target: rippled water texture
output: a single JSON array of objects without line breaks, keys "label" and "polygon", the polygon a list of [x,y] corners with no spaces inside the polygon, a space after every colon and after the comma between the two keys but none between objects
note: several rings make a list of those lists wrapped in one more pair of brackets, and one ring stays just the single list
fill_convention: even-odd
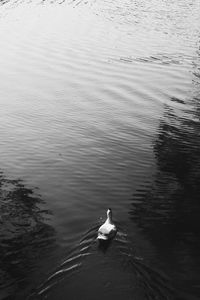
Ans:
[{"label": "rippled water texture", "polygon": [[[194,300],[200,298],[200,243],[199,239],[200,147],[200,0],[120,0],[28,1],[0,0],[0,251],[0,299],[75,299],[90,300],[99,299],[176,300],[181,299]],[[112,207],[114,218],[118,228],[117,237],[110,243],[102,247],[96,241],[97,228],[104,222],[107,207]]]}]

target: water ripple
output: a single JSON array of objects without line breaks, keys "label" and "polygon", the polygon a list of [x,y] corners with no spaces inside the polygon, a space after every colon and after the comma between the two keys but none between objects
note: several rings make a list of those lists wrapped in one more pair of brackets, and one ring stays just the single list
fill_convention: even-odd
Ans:
[{"label": "water ripple", "polygon": [[[138,249],[138,244],[145,240],[139,252],[144,251],[146,258],[152,259],[152,252],[157,258],[155,265],[165,259],[170,266],[165,255],[161,258],[156,250],[159,246],[153,232],[162,224],[163,229],[169,220],[172,229],[176,219],[180,227],[182,214],[188,220],[188,211],[194,215],[193,219],[197,220],[194,210],[198,211],[195,199],[198,189],[199,91],[199,1],[166,1],[160,0],[142,1],[78,1],[49,1],[40,1],[0,1],[0,36],[1,40],[0,59],[0,105],[0,164],[2,169],[13,178],[22,178],[27,185],[39,187],[42,197],[54,214],[51,226],[55,228],[60,248],[69,250],[73,245],[77,245],[49,278],[41,291],[41,295],[49,290],[53,290],[52,284],[73,274],[87,281],[88,278],[80,275],[96,266],[96,279],[105,269],[112,276],[115,272],[115,263],[119,257],[118,274],[124,281],[120,286],[122,290],[130,291],[126,285],[131,276],[140,278],[143,292],[151,295],[140,294],[138,298],[160,299],[165,290],[162,280],[152,271],[146,268],[146,259],[143,267],[135,258],[144,256],[132,254],[130,247]],[[104,256],[95,248],[94,237],[96,232],[93,228],[84,235],[78,246],[77,239],[83,231],[109,204],[116,212],[116,218],[127,223],[129,229],[134,223],[140,228],[138,236],[134,233],[134,242],[128,243],[128,234],[120,229],[114,244]],[[26,224],[14,219],[12,226],[16,228],[26,228]],[[187,207],[187,196],[190,190],[193,200],[193,209]],[[106,286],[108,293],[112,294],[112,288],[107,279],[102,284]],[[135,195],[131,206],[130,221],[127,217],[132,193]],[[176,247],[171,259],[177,261],[182,256],[174,255],[180,251]],[[132,270],[123,273],[121,261]],[[179,198],[185,200],[181,210],[176,209],[180,206]],[[196,236],[192,230],[186,236]],[[156,280],[151,282],[149,278],[155,276]],[[109,263],[105,266],[102,257]],[[130,256],[134,263],[129,261]],[[173,195],[169,191],[175,191]]]}]

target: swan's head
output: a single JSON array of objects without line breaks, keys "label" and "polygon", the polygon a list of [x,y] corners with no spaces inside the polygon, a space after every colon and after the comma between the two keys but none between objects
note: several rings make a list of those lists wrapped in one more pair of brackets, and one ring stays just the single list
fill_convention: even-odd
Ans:
[{"label": "swan's head", "polygon": [[112,218],[112,212],[111,208],[108,208],[107,213],[107,217]]}]

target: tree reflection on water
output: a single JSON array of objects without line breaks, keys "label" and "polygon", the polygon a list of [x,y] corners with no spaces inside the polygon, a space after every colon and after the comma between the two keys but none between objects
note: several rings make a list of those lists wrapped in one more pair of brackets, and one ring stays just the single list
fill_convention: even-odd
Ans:
[{"label": "tree reflection on water", "polygon": [[152,185],[134,195],[132,202],[131,217],[159,250],[158,253],[171,266],[171,270],[174,274],[173,279],[177,286],[183,289],[187,288],[192,293],[200,296],[199,282],[200,274],[200,242],[199,238],[200,218],[200,205],[199,201],[200,189],[200,103],[199,82],[197,83],[199,89],[194,89],[195,91],[187,102],[174,98],[171,99],[171,106],[166,105],[164,115],[160,123],[156,140],[153,147],[157,166],[157,170]]},{"label": "tree reflection on water", "polygon": [[[14,180],[5,178],[4,174],[1,171],[0,176],[0,251],[1,255],[0,266],[0,288],[5,291],[3,294],[5,297],[11,294],[15,294],[19,291],[23,291],[25,294],[25,290],[29,288],[31,283],[30,275],[34,268],[34,264],[40,260],[45,252],[46,247],[50,253],[49,247],[55,243],[55,233],[53,228],[45,223],[50,212],[43,209],[44,203],[41,198],[36,192],[36,189],[32,189],[25,186],[21,179]],[[18,299],[16,295],[13,299]]]}]

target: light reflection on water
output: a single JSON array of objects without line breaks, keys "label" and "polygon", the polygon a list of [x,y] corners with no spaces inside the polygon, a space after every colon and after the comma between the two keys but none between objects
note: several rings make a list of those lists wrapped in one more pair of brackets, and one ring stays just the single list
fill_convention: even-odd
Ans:
[{"label": "light reflection on water", "polygon": [[[34,256],[38,248],[44,249],[48,259],[20,261],[22,269],[13,273],[13,278],[7,279],[12,268],[4,266],[3,284],[12,287],[10,293],[15,293],[19,299],[27,296],[36,282],[45,282],[52,273],[57,260],[58,272],[61,258],[68,259],[69,249],[75,249],[71,258],[79,257],[76,264],[67,263],[67,281],[71,275],[71,269],[76,270],[75,264],[82,266],[67,284],[67,290],[56,288],[53,276],[52,300],[59,293],[60,300],[73,291],[79,281],[79,291],[84,291],[87,300],[94,297],[96,289],[100,290],[98,297],[121,299],[125,289],[127,299],[134,297],[141,299],[174,299],[171,287],[163,285],[164,278],[161,271],[170,277],[176,290],[188,285],[181,296],[192,300],[190,293],[199,296],[198,268],[199,256],[198,229],[199,143],[199,17],[200,7],[198,1],[114,1],[40,1],[27,3],[23,1],[1,1],[0,12],[0,74],[1,78],[0,85],[0,167],[3,172],[2,182],[23,182],[23,186],[38,186],[42,201],[37,202],[39,208],[52,212],[51,219],[40,221],[44,229],[43,233],[52,236],[53,252],[36,243],[44,238],[37,233],[33,238],[33,245],[28,243],[30,254]],[[119,237],[104,254],[98,251],[95,241],[96,231],[108,206],[113,208],[115,220],[119,220],[124,243]],[[78,242],[90,227],[92,235],[84,239],[87,247],[93,241],[91,249],[84,264]],[[97,284],[88,295],[85,287],[95,273]],[[18,282],[25,278],[29,274],[24,291]],[[11,238],[9,247],[14,254],[14,239]],[[1,192],[4,204],[6,188],[2,185]],[[13,214],[7,210],[2,212],[12,220]],[[119,266],[114,268],[114,261],[120,258]],[[29,271],[23,265],[33,264]],[[103,279],[105,267],[109,276]],[[33,235],[32,230],[28,234],[29,242]],[[16,203],[10,198],[11,208]],[[114,277],[113,281],[109,284],[109,277]],[[3,221],[3,231],[7,228]],[[49,254],[52,259],[52,265],[49,261]],[[182,275],[183,270],[189,277]],[[20,237],[19,243],[24,247]],[[19,201],[23,198],[20,192]],[[138,263],[137,257],[143,260]],[[122,267],[129,264],[128,269]],[[31,201],[27,195],[26,201]],[[115,284],[118,288],[116,295]],[[42,272],[40,276],[34,274]]]}]

